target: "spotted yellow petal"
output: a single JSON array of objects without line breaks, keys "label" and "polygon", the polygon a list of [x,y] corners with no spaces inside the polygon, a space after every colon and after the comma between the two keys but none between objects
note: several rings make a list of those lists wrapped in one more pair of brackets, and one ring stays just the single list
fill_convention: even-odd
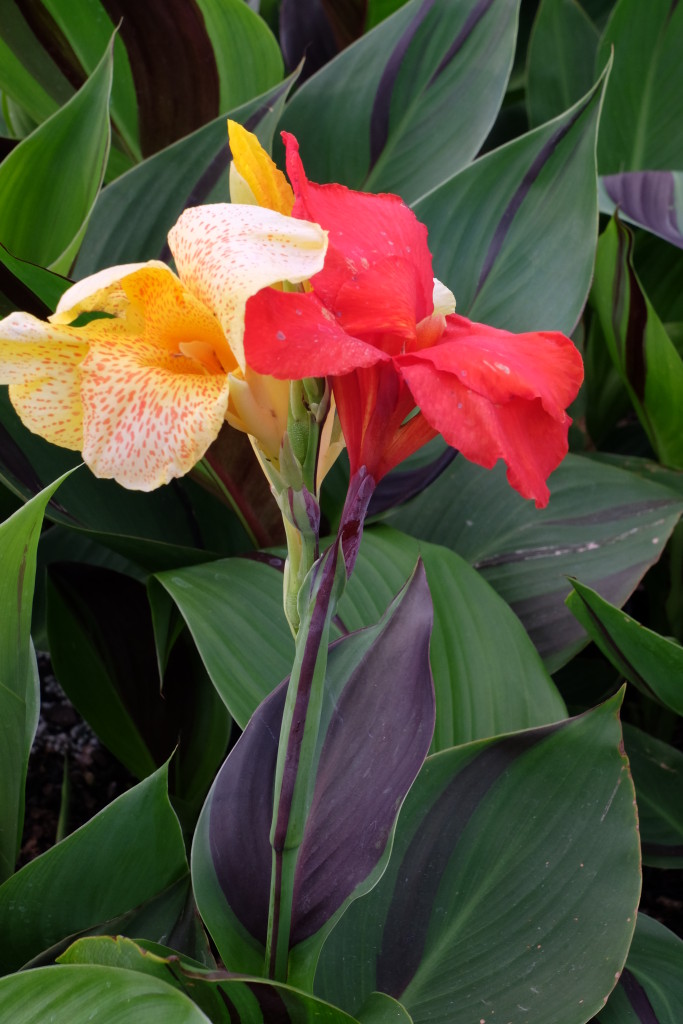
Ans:
[{"label": "spotted yellow petal", "polygon": [[263,288],[284,281],[299,283],[309,278],[322,269],[327,245],[327,233],[316,224],[284,216],[271,210],[250,206],[216,204],[186,209],[167,238],[182,282],[202,302],[216,313],[236,359],[242,370],[246,368],[243,345],[244,316],[247,299]]},{"label": "spotted yellow petal", "polygon": [[[52,321],[69,322],[82,313],[103,312],[113,317],[94,320],[81,330],[88,340],[120,338],[125,335],[134,334],[167,351],[189,355],[198,359],[212,372],[231,372],[237,364],[215,314],[181,283],[178,277],[163,263],[151,262],[145,264],[124,266],[101,272],[81,281],[66,293]],[[124,272],[123,276],[117,278],[112,271]]]},{"label": "spotted yellow petal", "polygon": [[24,313],[14,313],[0,322],[0,383],[9,384],[10,399],[26,427],[52,443],[78,451],[82,444],[82,410],[79,385],[81,364],[89,347],[80,339],[78,330],[53,326]]},{"label": "spotted yellow petal", "polygon": [[293,191],[286,178],[262,147],[255,135],[249,132],[236,122],[228,120],[229,143],[232,156],[230,190],[232,203],[252,202],[257,205],[290,216],[294,203]]},{"label": "spotted yellow petal", "polygon": [[227,374],[208,374],[194,358],[167,352],[144,340],[129,338],[123,340],[98,340],[93,343],[82,367],[81,391],[84,410],[84,432],[83,458],[97,476],[115,479],[125,487],[148,491],[186,473],[199,461],[220,430],[227,408],[229,384]]},{"label": "spotted yellow petal", "polygon": [[164,264],[158,261],[149,262],[121,265],[105,269],[87,277],[73,285],[62,294],[55,312],[49,319],[54,323],[69,324],[83,312],[104,311],[114,315],[124,314],[130,302],[121,284],[122,280],[139,271],[148,268],[160,269],[173,277],[172,271]]}]

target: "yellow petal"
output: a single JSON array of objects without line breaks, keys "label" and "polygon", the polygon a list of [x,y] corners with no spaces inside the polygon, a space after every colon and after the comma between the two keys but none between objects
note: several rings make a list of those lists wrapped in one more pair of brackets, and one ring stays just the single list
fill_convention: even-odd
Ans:
[{"label": "yellow petal", "polygon": [[246,368],[243,346],[244,318],[247,299],[263,288],[284,281],[299,283],[309,278],[322,269],[327,245],[327,233],[316,224],[288,217],[270,210],[251,206],[216,204],[186,209],[167,238],[182,282],[202,302],[216,313],[236,359],[242,370]]},{"label": "yellow petal", "polygon": [[167,352],[143,340],[129,338],[124,340],[98,340],[93,343],[82,367],[81,389],[84,411],[84,435],[83,458],[97,476],[115,479],[125,487],[149,491],[188,472],[204,454],[217,435],[224,420],[228,399],[228,375],[206,373],[193,359]]},{"label": "yellow petal", "polygon": [[129,302],[121,283],[123,279],[138,271],[148,268],[157,268],[175,277],[166,265],[158,261],[152,261],[145,263],[128,264],[108,268],[87,277],[73,285],[62,294],[54,314],[49,318],[51,322],[66,324],[72,322],[83,312],[104,311],[117,315],[125,313]]},{"label": "yellow petal", "polygon": [[244,376],[240,371],[230,375],[230,389],[229,402],[226,418],[230,425],[250,435],[257,443],[267,458],[277,466],[279,462],[280,446],[287,429],[289,402],[289,381],[276,379],[270,376],[261,375],[247,367]]},{"label": "yellow petal", "polygon": [[455,297],[449,288],[434,277],[433,292],[434,314],[444,316],[451,314],[455,311],[456,306]]},{"label": "yellow petal", "polygon": [[[233,160],[231,166],[230,192],[232,203],[253,202],[257,205],[290,216],[294,203],[294,194],[286,178],[262,147],[255,135],[249,132],[236,122],[228,120],[229,143]],[[253,200],[245,199],[244,185],[253,196]]]},{"label": "yellow petal", "polygon": [[80,339],[78,330],[53,326],[24,313],[14,313],[0,322],[0,383],[9,384],[10,399],[26,427],[52,443],[75,450],[80,450],[82,443],[82,410],[79,385],[81,364],[87,352],[87,344]]}]

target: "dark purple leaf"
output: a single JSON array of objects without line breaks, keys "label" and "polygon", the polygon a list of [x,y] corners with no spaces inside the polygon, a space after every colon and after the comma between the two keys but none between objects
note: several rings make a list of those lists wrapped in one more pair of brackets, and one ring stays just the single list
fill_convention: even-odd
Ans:
[{"label": "dark purple leaf", "polygon": [[162,3],[141,3],[137,0],[102,0],[114,24],[121,22],[120,33],[128,53],[138,101],[141,149],[145,158],[188,134],[219,115],[219,78],[212,44],[206,29],[201,10],[195,0],[166,0]]},{"label": "dark purple leaf", "polygon": [[[380,861],[400,806],[428,751],[434,725],[434,698],[428,654],[432,609],[424,571],[421,565],[378,625],[336,641],[329,653],[318,768],[296,874],[291,936],[293,945],[318,931],[364,881]],[[259,706],[217,778],[212,792],[208,834],[215,875],[232,911],[252,936],[264,944],[266,939],[272,853],[269,838],[273,808],[274,777],[279,733],[286,692],[286,680]]]},{"label": "dark purple leaf", "polygon": [[615,206],[628,219],[644,227],[678,247],[683,249],[683,233],[680,213],[676,205],[675,182],[674,171],[633,171],[601,177],[601,186],[611,202],[606,212],[612,212]]},{"label": "dark purple leaf", "polygon": [[300,80],[304,81],[335,56],[340,49],[322,0],[282,0],[280,11],[280,42],[286,66],[290,72],[303,60],[305,61]]},{"label": "dark purple leaf", "polygon": [[[323,745],[310,814],[297,868],[292,936],[294,944],[319,930],[373,869],[383,853],[401,803],[426,757],[433,733],[435,706],[429,659],[429,640],[432,624],[432,605],[422,563],[399,599],[399,606],[345,683],[334,707]],[[352,638],[337,642],[340,651]]]},{"label": "dark purple leaf", "polygon": [[637,1020],[643,1024],[660,1024],[660,1018],[656,1015],[644,989],[628,969],[624,969],[621,975],[619,983],[626,995],[631,1007],[637,1015]]}]

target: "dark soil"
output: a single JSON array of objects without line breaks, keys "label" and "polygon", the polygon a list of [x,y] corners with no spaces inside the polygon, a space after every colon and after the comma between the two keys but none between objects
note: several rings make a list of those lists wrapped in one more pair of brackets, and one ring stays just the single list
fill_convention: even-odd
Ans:
[{"label": "dark soil", "polygon": [[[39,667],[41,675],[41,716],[28,767],[25,826],[18,867],[22,866],[51,847],[57,839],[61,807],[65,806],[63,834],[68,834],[83,824],[115,798],[135,784],[136,780],[100,742],[69,701],[51,671],[49,657],[39,654]],[[683,937],[683,870],[665,870],[645,867],[643,873],[643,891],[640,909]]]}]

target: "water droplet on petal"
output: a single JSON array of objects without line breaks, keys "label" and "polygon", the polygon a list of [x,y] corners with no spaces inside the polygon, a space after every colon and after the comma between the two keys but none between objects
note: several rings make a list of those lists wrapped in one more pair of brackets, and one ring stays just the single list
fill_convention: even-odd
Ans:
[{"label": "water droplet on petal", "polygon": [[277,340],[282,342],[286,340],[286,335],[281,330],[277,330],[276,336]]}]

